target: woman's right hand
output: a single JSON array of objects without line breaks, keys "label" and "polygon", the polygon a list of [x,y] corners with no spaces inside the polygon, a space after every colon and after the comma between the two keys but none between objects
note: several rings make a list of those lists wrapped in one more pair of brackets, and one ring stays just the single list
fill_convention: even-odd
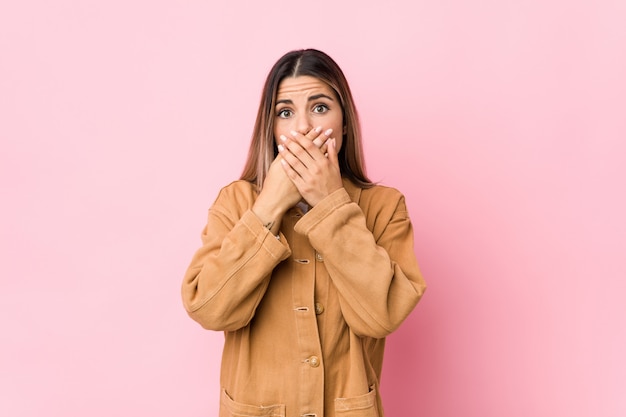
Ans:
[{"label": "woman's right hand", "polygon": [[264,204],[275,207],[275,210],[283,214],[290,208],[296,205],[302,198],[296,187],[287,176],[279,160],[283,158],[279,155],[275,159],[270,166],[269,170],[264,181],[262,189],[257,199],[256,203]]}]

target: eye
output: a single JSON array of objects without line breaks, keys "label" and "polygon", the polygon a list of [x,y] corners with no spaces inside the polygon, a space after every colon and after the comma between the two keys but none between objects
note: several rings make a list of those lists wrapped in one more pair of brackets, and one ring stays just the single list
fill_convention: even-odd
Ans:
[{"label": "eye", "polygon": [[280,118],[288,118],[292,116],[293,114],[291,110],[287,109],[283,109],[279,111],[277,115]]},{"label": "eye", "polygon": [[327,112],[329,109],[327,105],[323,104],[318,104],[313,108],[313,112],[322,114]]}]

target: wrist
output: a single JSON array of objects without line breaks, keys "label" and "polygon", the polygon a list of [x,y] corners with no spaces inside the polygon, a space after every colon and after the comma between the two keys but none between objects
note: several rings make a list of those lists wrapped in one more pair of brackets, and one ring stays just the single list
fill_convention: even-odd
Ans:
[{"label": "wrist", "polygon": [[279,234],[280,226],[283,214],[283,212],[275,210],[268,210],[263,207],[259,207],[255,204],[252,208],[252,212],[257,216],[265,228],[269,230],[273,234],[276,236]]}]

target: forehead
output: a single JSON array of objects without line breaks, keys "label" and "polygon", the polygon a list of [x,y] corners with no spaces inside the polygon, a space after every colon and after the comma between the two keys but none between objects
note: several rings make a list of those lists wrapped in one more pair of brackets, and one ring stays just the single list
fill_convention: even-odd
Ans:
[{"label": "forehead", "polygon": [[277,94],[278,97],[292,95],[309,95],[322,92],[334,98],[336,95],[331,87],[323,81],[313,76],[298,76],[296,77],[288,77],[283,79],[279,84]]}]

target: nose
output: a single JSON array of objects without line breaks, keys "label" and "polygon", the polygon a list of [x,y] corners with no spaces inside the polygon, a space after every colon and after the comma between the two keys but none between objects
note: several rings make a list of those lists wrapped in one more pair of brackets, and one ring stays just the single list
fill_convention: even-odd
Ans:
[{"label": "nose", "polygon": [[296,118],[294,127],[296,131],[303,134],[307,134],[313,127],[311,123],[311,121],[308,114],[299,114]]}]

